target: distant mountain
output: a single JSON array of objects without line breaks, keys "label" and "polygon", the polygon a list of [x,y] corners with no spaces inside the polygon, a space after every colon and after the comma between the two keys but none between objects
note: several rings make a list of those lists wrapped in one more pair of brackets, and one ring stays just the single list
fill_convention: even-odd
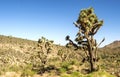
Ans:
[{"label": "distant mountain", "polygon": [[105,46],[104,48],[109,48],[113,49],[116,48],[120,48],[120,40],[117,40]]},{"label": "distant mountain", "polygon": [[120,54],[120,40],[115,40],[117,41],[114,41],[111,43],[101,48],[100,47],[100,51],[101,51],[113,54],[115,53]]}]

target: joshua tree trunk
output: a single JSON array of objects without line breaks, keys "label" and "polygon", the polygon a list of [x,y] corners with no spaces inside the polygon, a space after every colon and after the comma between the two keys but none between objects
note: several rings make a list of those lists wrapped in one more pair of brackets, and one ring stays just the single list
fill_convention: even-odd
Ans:
[{"label": "joshua tree trunk", "polygon": [[[91,72],[94,71],[94,67],[93,56],[92,46],[91,37],[90,40],[86,34],[86,38],[88,42],[88,51],[89,57],[90,69]],[[89,35],[89,37],[90,37],[90,36]]]},{"label": "joshua tree trunk", "polygon": [[95,70],[94,69],[93,56],[92,50],[89,44],[88,49],[89,47],[88,53],[89,51],[89,56],[90,66],[90,70],[91,72]]}]

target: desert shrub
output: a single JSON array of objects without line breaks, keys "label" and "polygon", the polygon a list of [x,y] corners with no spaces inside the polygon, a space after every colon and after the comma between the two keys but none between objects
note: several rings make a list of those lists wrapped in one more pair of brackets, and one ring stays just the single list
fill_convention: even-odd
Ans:
[{"label": "desert shrub", "polygon": [[34,76],[32,75],[36,74],[36,72],[30,69],[24,69],[22,72],[21,77],[25,77]]},{"label": "desert shrub", "polygon": [[65,73],[67,70],[64,68],[60,68],[57,70],[61,73]]},{"label": "desert shrub", "polygon": [[79,72],[75,71],[75,72],[70,73],[72,74],[61,74],[61,77],[86,77],[84,75]]},{"label": "desert shrub", "polygon": [[70,63],[68,62],[64,62],[61,64],[61,68],[66,68],[64,69],[69,70]]},{"label": "desert shrub", "polygon": [[94,72],[86,75],[85,77],[116,77],[112,75],[111,75],[108,73],[104,71],[96,71],[98,72]]},{"label": "desert shrub", "polygon": [[82,77],[83,75],[79,72],[76,71],[72,73],[71,76],[72,77]]},{"label": "desert shrub", "polygon": [[75,71],[77,72],[74,72],[70,74],[61,74],[61,77],[116,77],[112,75],[111,75],[108,73],[104,71],[99,71],[88,74],[84,75],[79,72]]},{"label": "desert shrub", "polygon": [[61,77],[72,77],[70,75],[66,74],[62,74]]},{"label": "desert shrub", "polygon": [[69,53],[66,49],[66,51],[62,49],[58,50],[58,53],[57,54],[60,58],[62,62],[66,61],[67,57],[68,59]]},{"label": "desert shrub", "polygon": [[72,65],[68,62],[63,62],[60,64],[60,68],[58,68],[58,72],[63,73],[65,73],[70,70],[70,65]]},{"label": "desert shrub", "polygon": [[30,64],[28,64],[26,65],[22,66],[24,65],[19,66],[15,65],[10,67],[9,70],[10,71],[21,72],[21,77],[30,76],[32,76],[38,72],[34,70],[32,70],[32,65]]}]

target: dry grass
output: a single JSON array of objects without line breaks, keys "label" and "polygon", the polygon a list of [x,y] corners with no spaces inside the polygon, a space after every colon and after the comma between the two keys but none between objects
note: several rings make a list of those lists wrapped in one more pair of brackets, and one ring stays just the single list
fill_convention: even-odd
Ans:
[{"label": "dry grass", "polygon": [[[38,54],[37,52],[41,50],[38,48],[37,47],[37,43],[34,41],[27,40],[23,39],[16,38],[8,36],[0,36],[0,72],[1,76],[0,77],[9,77],[6,75],[10,74],[12,74],[8,76],[11,77],[21,77],[19,76],[26,77],[47,77],[76,77],[80,75],[83,77],[91,77],[94,75],[84,75],[86,76],[82,75],[87,73],[88,72],[82,69],[89,69],[89,65],[87,62],[83,63],[81,62],[82,60],[82,56],[84,56],[84,52],[80,50],[76,51],[75,52],[73,48],[67,48],[63,46],[57,45],[55,45],[54,44],[52,53],[49,54],[51,55],[48,61],[48,63],[46,63],[46,69],[45,74],[44,72],[42,76],[39,74],[38,74],[40,71],[40,67],[41,63],[39,57],[34,56],[36,57],[33,58],[32,56]],[[120,75],[120,47],[119,47],[112,49],[105,47],[106,48],[99,49],[99,50],[98,54],[100,58],[101,58],[99,62],[100,66],[99,65],[100,69],[104,70],[110,73],[111,74],[115,75],[119,77]],[[63,55],[68,56],[65,59],[60,57],[60,55],[58,55],[58,51],[62,51],[63,58],[65,56]]]}]

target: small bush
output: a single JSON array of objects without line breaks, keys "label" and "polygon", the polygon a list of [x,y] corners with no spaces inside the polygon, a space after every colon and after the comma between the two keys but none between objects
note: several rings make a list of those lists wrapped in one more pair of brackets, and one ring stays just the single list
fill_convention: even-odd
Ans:
[{"label": "small bush", "polygon": [[68,62],[64,62],[61,64],[62,65],[60,66],[68,71],[69,69],[70,63]]},{"label": "small bush", "polygon": [[65,73],[66,71],[66,69],[64,68],[59,68],[59,72],[61,73]]},{"label": "small bush", "polygon": [[104,71],[96,71],[98,72],[94,72],[87,75],[84,77],[116,77],[112,75],[111,75],[108,73]]},{"label": "small bush", "polygon": [[30,76],[34,76],[32,75],[36,74],[36,72],[29,69],[25,69],[21,75],[21,77],[23,77],[28,76],[26,77]]},{"label": "small bush", "polygon": [[83,75],[79,72],[73,72],[71,75],[71,77],[82,77]]},{"label": "small bush", "polygon": [[108,73],[104,71],[99,71],[88,74],[84,75],[79,72],[75,71],[77,72],[74,72],[70,74],[62,74],[61,77],[114,77],[116,76],[111,75]]}]

